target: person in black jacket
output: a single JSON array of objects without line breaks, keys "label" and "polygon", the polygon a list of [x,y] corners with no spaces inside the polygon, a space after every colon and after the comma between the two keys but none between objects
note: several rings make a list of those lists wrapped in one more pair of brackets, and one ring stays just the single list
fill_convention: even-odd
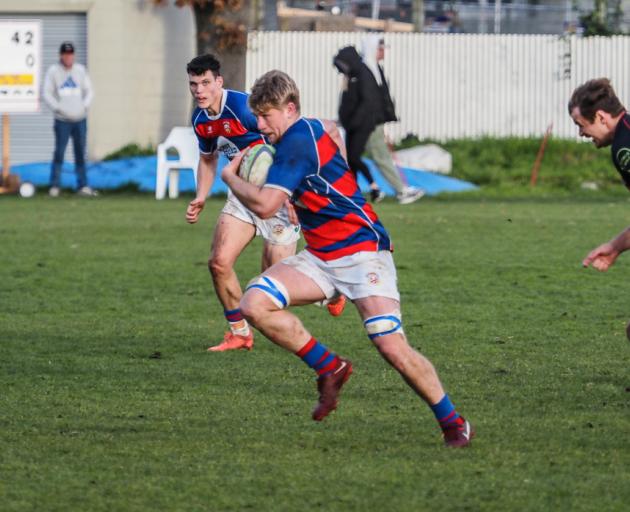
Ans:
[{"label": "person in black jacket", "polygon": [[374,180],[369,168],[361,158],[369,138],[377,123],[376,112],[374,108],[374,103],[379,102],[380,92],[371,72],[362,61],[356,49],[352,46],[348,46],[341,49],[333,60],[334,65],[344,76],[344,86],[341,96],[338,114],[340,122],[345,131],[345,138],[347,157],[349,166],[353,172],[363,174],[370,186],[370,198],[375,202],[379,201],[385,196]]}]

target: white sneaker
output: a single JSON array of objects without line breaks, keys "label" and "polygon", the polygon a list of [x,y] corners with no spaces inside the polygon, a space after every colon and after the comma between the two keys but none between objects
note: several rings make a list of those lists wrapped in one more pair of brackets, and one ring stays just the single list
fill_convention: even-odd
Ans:
[{"label": "white sneaker", "polygon": [[401,194],[397,196],[399,204],[403,204],[403,205],[412,203],[422,198],[425,194],[424,190],[413,187],[406,187]]},{"label": "white sneaker", "polygon": [[84,197],[95,197],[99,195],[97,191],[88,186],[83,187],[77,191],[77,195]]},{"label": "white sneaker", "polygon": [[49,189],[49,196],[52,197],[59,197],[60,193],[60,188],[55,186],[54,186]]}]

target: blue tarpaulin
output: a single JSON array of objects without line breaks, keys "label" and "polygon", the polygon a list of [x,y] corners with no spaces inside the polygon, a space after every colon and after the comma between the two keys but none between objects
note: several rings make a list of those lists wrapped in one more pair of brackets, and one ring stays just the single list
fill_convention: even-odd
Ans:
[{"label": "blue tarpaulin", "polygon": [[[407,185],[417,187],[423,189],[427,195],[435,195],[444,192],[460,192],[479,188],[474,184],[437,173],[421,170],[409,168],[401,168],[403,182]],[[366,162],[375,180],[381,189],[388,195],[395,196],[395,191],[383,177],[377,167],[371,160],[365,159]],[[367,182],[361,175],[359,178],[359,185],[364,192],[369,189]]]},{"label": "blue tarpaulin", "polygon": [[[89,163],[87,167],[88,182],[93,188],[101,190],[122,188],[128,186],[136,186],[140,191],[155,192],[157,157],[151,157],[138,157],[108,161]],[[404,179],[408,185],[423,188],[429,196],[444,192],[458,192],[477,188],[474,184],[439,174],[415,169],[402,168]],[[21,180],[30,182],[37,186],[48,186],[50,177],[50,162],[38,162],[13,166],[11,172],[20,176]],[[62,169],[61,187],[71,189],[76,189],[76,177],[73,164],[65,163]],[[386,195],[394,195],[394,190],[384,179],[372,161],[366,160],[375,179]],[[181,172],[179,182],[180,192],[194,192],[195,188],[192,170]],[[227,188],[218,176],[212,187],[212,194],[226,193]],[[358,181],[363,191],[368,191],[367,183],[361,175]],[[219,173],[227,161],[222,155],[219,161]]]}]

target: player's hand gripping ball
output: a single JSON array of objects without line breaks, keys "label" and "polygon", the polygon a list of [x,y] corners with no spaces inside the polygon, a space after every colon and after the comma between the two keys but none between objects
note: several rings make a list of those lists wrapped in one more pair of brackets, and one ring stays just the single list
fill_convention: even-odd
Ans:
[{"label": "player's hand gripping ball", "polygon": [[239,176],[246,181],[260,187],[265,183],[269,169],[273,162],[273,158],[275,151],[273,146],[265,144],[260,144],[250,148],[242,160],[239,167]]}]

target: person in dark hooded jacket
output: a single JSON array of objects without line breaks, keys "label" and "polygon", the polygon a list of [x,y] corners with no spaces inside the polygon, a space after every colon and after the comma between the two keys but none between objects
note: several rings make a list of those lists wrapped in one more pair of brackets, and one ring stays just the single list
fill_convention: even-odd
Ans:
[{"label": "person in dark hooded jacket", "polygon": [[376,117],[374,106],[380,99],[380,90],[369,68],[364,64],[355,47],[348,46],[341,49],[333,59],[333,64],[344,76],[344,84],[338,112],[339,120],[346,133],[345,139],[347,156],[349,166],[355,173],[359,172],[364,175],[370,186],[370,196],[372,201],[377,202],[383,199],[384,194],[379,188],[366,164],[361,158],[369,138],[379,121]]}]

